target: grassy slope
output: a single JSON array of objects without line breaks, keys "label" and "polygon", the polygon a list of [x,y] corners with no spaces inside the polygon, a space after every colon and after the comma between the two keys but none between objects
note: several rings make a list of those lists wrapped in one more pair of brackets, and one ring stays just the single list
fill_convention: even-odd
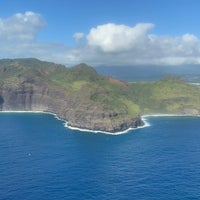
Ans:
[{"label": "grassy slope", "polygon": [[200,110],[200,91],[197,87],[189,85],[178,77],[167,77],[159,81],[152,83],[138,83],[130,84],[130,95],[133,101],[135,101],[141,107],[141,112],[146,114],[153,113],[183,113],[193,109]]}]

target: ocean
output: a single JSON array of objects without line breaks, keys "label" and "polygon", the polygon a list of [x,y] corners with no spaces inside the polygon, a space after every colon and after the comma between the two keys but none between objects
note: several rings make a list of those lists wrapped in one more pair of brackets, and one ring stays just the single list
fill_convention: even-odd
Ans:
[{"label": "ocean", "polygon": [[37,113],[0,113],[0,200],[69,200],[109,200],[113,199],[118,200],[200,200],[200,117],[180,117],[176,116],[154,117],[148,117],[147,120],[150,126],[143,128],[130,131],[128,133],[115,136],[106,134],[99,133],[83,132],[66,128],[63,121],[56,119],[53,115]]}]

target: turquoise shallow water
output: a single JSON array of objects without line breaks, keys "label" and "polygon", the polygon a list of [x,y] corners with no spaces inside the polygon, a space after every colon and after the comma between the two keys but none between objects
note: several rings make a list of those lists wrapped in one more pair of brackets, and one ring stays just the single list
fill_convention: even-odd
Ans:
[{"label": "turquoise shallow water", "polygon": [[70,130],[63,126],[63,122],[58,120],[53,116],[48,114],[14,113],[0,113],[0,200],[31,200],[35,199],[44,200],[73,199],[93,199],[97,200],[108,199],[133,200],[131,199],[154,200],[172,200],[200,199],[200,118],[188,117],[151,117],[147,119],[152,126],[141,129],[135,130],[123,135],[114,136],[102,134],[95,134]]}]

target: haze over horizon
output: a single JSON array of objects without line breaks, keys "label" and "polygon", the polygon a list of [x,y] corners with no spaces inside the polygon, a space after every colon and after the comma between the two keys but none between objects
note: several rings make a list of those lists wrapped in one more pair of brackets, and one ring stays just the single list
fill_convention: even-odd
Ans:
[{"label": "haze over horizon", "polygon": [[82,1],[64,1],[56,0],[36,1],[32,0],[28,1],[22,0],[15,2],[9,0],[0,3],[0,41],[1,43],[0,58],[34,57],[40,59],[64,64],[70,66],[83,62],[95,66],[162,66],[187,66],[200,64],[200,31],[198,28],[198,20],[200,16],[199,10],[200,2],[196,0],[174,0],[174,2],[154,0],[133,0],[105,1],[95,2],[90,0]]}]

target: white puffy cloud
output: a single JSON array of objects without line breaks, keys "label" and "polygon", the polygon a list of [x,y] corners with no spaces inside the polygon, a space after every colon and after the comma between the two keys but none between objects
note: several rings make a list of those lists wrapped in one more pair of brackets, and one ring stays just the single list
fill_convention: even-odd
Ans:
[{"label": "white puffy cloud", "polygon": [[97,28],[92,28],[87,36],[88,43],[89,45],[98,47],[104,51],[107,52],[112,52],[125,51],[129,50],[140,42],[146,39],[146,33],[151,29],[155,26],[154,25],[149,23],[139,24],[133,27],[131,27],[124,25],[117,25],[112,23],[108,23],[108,24],[101,25],[96,27]]},{"label": "white puffy cloud", "polygon": [[13,40],[17,41],[26,40],[32,40],[34,39],[36,35],[38,30],[42,27],[43,27],[45,22],[44,21],[43,17],[39,14],[28,11],[29,12],[25,12],[25,14],[18,13],[6,19],[1,19],[0,17],[0,40]]}]

